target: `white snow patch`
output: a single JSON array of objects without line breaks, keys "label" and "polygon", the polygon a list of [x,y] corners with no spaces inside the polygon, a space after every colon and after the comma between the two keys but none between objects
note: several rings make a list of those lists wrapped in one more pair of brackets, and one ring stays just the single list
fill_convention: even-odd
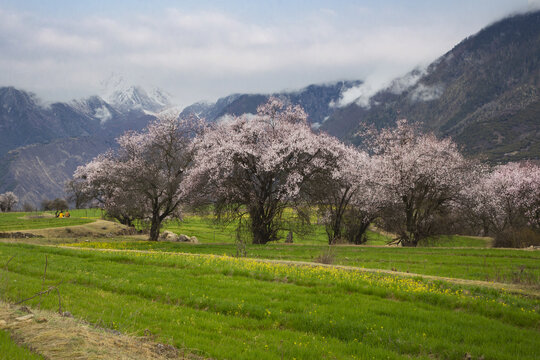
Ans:
[{"label": "white snow patch", "polygon": [[122,110],[138,109],[145,110],[152,114],[163,110],[171,105],[171,95],[165,91],[158,88],[155,88],[148,92],[140,86],[129,85],[123,77],[113,73],[109,78],[101,82],[102,90],[101,89],[102,98],[109,103]]}]

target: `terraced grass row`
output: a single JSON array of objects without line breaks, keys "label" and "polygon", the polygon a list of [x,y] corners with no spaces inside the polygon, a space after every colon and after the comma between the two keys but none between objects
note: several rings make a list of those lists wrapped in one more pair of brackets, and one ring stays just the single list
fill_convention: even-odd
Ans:
[{"label": "terraced grass row", "polygon": [[[379,247],[345,246],[269,244],[264,246],[258,245],[247,245],[247,256],[253,258],[316,262],[322,253],[330,253],[334,264],[353,266],[374,269],[380,269],[473,280],[491,281],[518,284],[540,289],[540,252],[534,251],[503,249],[467,249]],[[235,244],[190,244],[182,243],[116,240],[105,242],[87,242],[76,244],[66,244],[75,247],[88,247],[106,249],[125,249],[209,254],[234,256],[236,252]]]}]

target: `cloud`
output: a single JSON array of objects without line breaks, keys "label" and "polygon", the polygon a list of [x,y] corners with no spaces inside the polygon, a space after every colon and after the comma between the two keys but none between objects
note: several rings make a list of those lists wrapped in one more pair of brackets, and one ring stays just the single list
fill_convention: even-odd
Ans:
[{"label": "cloud", "polygon": [[[203,99],[213,99],[236,92],[267,92],[298,88],[314,83],[348,79],[363,79],[363,85],[344,94],[343,103],[356,100],[368,106],[368,99],[382,86],[388,86],[393,78],[400,76],[416,66],[430,62],[472,32],[471,27],[426,21],[424,17],[412,18],[397,24],[387,19],[380,20],[369,7],[346,11],[336,8],[305,11],[282,19],[241,17],[225,11],[204,9],[199,10],[161,9],[150,14],[132,13],[119,17],[91,14],[70,18],[49,18],[44,15],[0,8],[0,86],[13,85],[35,92],[48,100],[64,100],[98,93],[101,87],[100,82],[111,73],[122,74],[128,83],[148,88],[161,87],[173,94],[175,101],[185,105]],[[392,85],[398,92],[410,79],[404,79],[402,83]]]},{"label": "cloud", "polygon": [[418,101],[424,102],[438,99],[442,95],[444,91],[444,84],[428,85],[420,84],[410,93],[410,99],[414,102],[420,102]]},{"label": "cloud", "polygon": [[399,95],[410,88],[417,83],[422,76],[426,74],[425,68],[423,69],[418,68],[408,73],[404,76],[397,78],[392,81],[388,87],[389,91],[394,94]]},{"label": "cloud", "polygon": [[104,106],[101,107],[97,109],[96,110],[94,116],[95,118],[100,120],[100,122],[102,125],[106,122],[112,118],[112,115],[108,109]]},{"label": "cloud", "polygon": [[[398,77],[388,76],[375,76],[369,77],[361,85],[349,89],[342,94],[339,101],[334,106],[343,107],[354,102],[360,106],[369,109],[371,105],[371,98],[381,90],[386,90],[394,94],[398,95],[414,86],[418,81],[426,72],[425,67],[423,68],[418,68],[407,73],[406,75]],[[422,94],[418,94],[413,101],[419,100]],[[427,97],[427,88],[425,91]]]},{"label": "cloud", "polygon": [[50,50],[59,50],[74,53],[82,53],[87,54],[96,53],[100,51],[102,47],[102,43],[99,39],[95,39],[90,37],[86,37],[60,32],[59,30],[48,28],[43,28],[38,33],[36,37],[36,43]]},{"label": "cloud", "polygon": [[536,9],[540,8],[540,0],[528,0],[528,4],[530,9]]},{"label": "cloud", "polygon": [[351,88],[347,90],[342,94],[337,106],[342,107],[350,104],[354,102],[358,105],[365,108],[370,109],[370,101],[371,97],[377,93],[380,89],[384,88],[384,80],[382,83],[377,79],[368,79],[364,82],[360,86]]}]

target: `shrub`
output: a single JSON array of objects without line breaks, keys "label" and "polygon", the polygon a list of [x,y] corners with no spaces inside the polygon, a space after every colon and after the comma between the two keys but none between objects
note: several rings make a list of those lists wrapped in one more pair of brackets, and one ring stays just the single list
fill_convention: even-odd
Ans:
[{"label": "shrub", "polygon": [[494,243],[494,247],[521,248],[532,246],[540,246],[540,232],[535,231],[529,228],[522,228],[516,229],[511,228],[499,233],[495,236]]},{"label": "shrub", "polygon": [[335,259],[335,253],[333,248],[329,246],[326,250],[321,253],[318,257],[314,259],[314,262],[325,264],[333,264]]},{"label": "shrub", "polygon": [[48,200],[46,199],[42,200],[41,205],[43,210],[46,211],[51,211],[55,210],[59,211],[62,210],[67,209],[70,207],[65,199],[57,198],[53,200]]}]

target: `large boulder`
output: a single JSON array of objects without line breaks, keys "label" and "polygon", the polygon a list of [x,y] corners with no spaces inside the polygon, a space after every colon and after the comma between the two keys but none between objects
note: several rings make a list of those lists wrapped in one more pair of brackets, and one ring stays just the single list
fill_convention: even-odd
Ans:
[{"label": "large boulder", "polygon": [[173,242],[182,240],[179,240],[180,236],[170,231],[165,231],[160,235],[159,240],[162,241],[173,241]]},{"label": "large boulder", "polygon": [[178,235],[170,231],[165,231],[160,235],[159,240],[162,241],[180,242],[199,243],[198,240],[195,236],[190,236],[183,234]]},{"label": "large boulder", "polygon": [[178,240],[176,241],[181,242],[190,242],[190,237],[184,234],[180,234],[179,236],[178,234]]}]

